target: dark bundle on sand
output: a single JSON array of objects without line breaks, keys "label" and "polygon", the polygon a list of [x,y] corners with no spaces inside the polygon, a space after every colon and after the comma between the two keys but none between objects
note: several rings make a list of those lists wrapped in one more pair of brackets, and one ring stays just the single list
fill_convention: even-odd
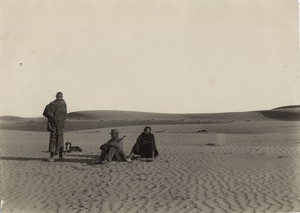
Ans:
[{"label": "dark bundle on sand", "polygon": [[68,142],[65,143],[65,148],[64,152],[66,153],[75,152],[82,152],[82,149],[78,146],[72,146],[72,143]]},{"label": "dark bundle on sand", "polygon": [[208,143],[205,145],[210,146],[217,146],[217,144],[212,143]]},{"label": "dark bundle on sand", "polygon": [[208,131],[206,130],[201,130],[197,131],[197,133],[208,133]]}]

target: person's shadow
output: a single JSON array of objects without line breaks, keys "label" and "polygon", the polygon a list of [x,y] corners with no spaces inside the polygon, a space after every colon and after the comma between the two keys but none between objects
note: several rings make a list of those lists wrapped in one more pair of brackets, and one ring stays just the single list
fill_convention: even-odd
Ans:
[{"label": "person's shadow", "polygon": [[[148,162],[152,162],[155,161],[149,158],[144,158],[136,156],[133,156],[132,159],[134,161]],[[127,157],[129,157],[128,155]]]},{"label": "person's shadow", "polygon": [[[82,163],[91,164],[89,163],[96,160],[100,157],[97,155],[74,155],[68,154],[70,155],[64,155],[64,157],[63,159],[59,159],[55,158],[55,161],[57,162],[61,162],[78,163]],[[1,155],[0,160],[19,161],[36,161],[49,162],[49,158],[44,158],[26,157],[16,157],[6,156],[2,156]],[[71,157],[77,157],[75,158],[69,158]],[[81,158],[78,158],[79,157]]]}]

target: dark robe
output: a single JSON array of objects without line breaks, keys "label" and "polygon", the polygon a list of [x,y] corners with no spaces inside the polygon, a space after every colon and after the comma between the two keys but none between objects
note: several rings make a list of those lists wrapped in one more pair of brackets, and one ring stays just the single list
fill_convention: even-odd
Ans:
[{"label": "dark robe", "polygon": [[54,101],[50,103],[50,116],[49,121],[50,119],[51,124],[57,128],[64,128],[65,121],[67,117],[67,108],[66,104],[64,100],[58,101],[59,100],[54,100]]},{"label": "dark robe", "polygon": [[65,122],[67,115],[67,108],[66,104],[64,100],[58,101],[59,100],[54,100],[54,101],[47,105],[43,113],[44,116],[48,118],[47,129],[50,133],[49,147],[49,151],[57,154],[59,150],[62,150],[64,146],[64,137],[63,139]]},{"label": "dark robe", "polygon": [[155,138],[153,134],[152,133],[148,134],[146,134],[143,132],[137,139],[137,140],[131,152],[136,155],[140,155],[143,158],[151,158],[152,156],[153,151],[154,153],[154,157],[157,157],[159,153],[158,152],[155,143]]}]

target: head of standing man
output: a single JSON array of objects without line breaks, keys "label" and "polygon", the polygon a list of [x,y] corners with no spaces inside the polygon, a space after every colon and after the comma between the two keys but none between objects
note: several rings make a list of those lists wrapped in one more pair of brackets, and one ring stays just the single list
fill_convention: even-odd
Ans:
[{"label": "head of standing man", "polygon": [[58,101],[62,101],[63,99],[63,93],[61,92],[57,92],[56,97],[57,102]]}]

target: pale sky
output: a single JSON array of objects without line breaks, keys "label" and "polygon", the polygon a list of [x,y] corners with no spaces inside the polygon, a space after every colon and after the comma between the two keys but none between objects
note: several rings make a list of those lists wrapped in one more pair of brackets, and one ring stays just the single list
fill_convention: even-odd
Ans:
[{"label": "pale sky", "polygon": [[286,105],[300,104],[299,56],[298,51],[299,43],[298,4],[296,0],[168,0],[98,0],[30,0],[26,1],[16,0],[1,0],[0,5],[0,33],[1,37],[0,56],[0,115],[41,116],[45,105],[54,99],[56,92],[62,91],[68,106],[68,111],[91,110],[124,110],[178,113],[194,113],[244,111],[273,108]]}]

